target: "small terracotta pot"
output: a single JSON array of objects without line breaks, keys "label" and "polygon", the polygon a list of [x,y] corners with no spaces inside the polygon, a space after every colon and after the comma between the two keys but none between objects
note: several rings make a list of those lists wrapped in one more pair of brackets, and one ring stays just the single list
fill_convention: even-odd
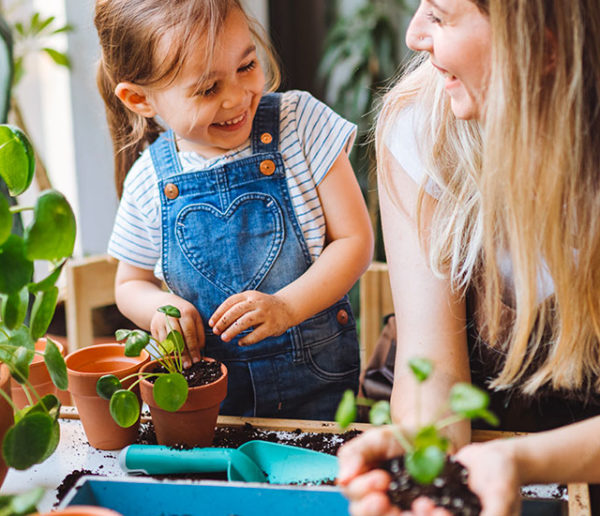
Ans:
[{"label": "small terracotta pot", "polygon": [[[30,366],[29,375],[29,381],[32,385],[40,398],[48,394],[53,394],[59,397],[59,390],[53,383],[45,363],[43,356],[36,354]],[[22,385],[17,382],[14,378],[11,378],[11,397],[17,408],[21,409],[28,405],[29,403]],[[46,338],[41,338],[35,344],[35,350],[44,352],[46,345]],[[64,357],[64,348],[62,344],[55,341],[56,345]],[[34,404],[38,400],[33,393],[31,393]]]},{"label": "small terracotta pot", "polygon": [[107,508],[96,506],[77,505],[73,505],[47,513],[39,514],[39,513],[33,516],[57,516],[61,515],[76,516],[122,516],[121,514],[113,510]]},{"label": "small terracotta pot", "polygon": [[[176,412],[165,411],[156,404],[152,392],[154,384],[144,379],[140,383],[141,399],[149,406],[158,443],[169,446],[180,444],[192,447],[206,447],[211,445],[214,436],[216,421],[218,416],[220,405],[227,393],[227,367],[222,363],[221,368],[223,375],[216,381],[206,385],[190,388],[188,392],[188,398],[182,407]],[[150,361],[141,368],[139,372],[151,372],[160,365],[157,361]],[[207,358],[204,360],[213,361],[213,359]]]},{"label": "small terracotta pot", "polygon": [[[10,404],[4,397],[0,395],[0,446],[7,431],[12,425],[14,422],[14,413],[13,408]],[[10,371],[6,365],[2,364],[0,367],[0,388],[6,393],[10,395]],[[8,467],[0,453],[0,486],[1,486],[8,472]]]},{"label": "small terracotta pot", "polygon": [[[109,401],[102,398],[96,393],[96,384],[98,379],[105,374],[113,374],[121,379],[138,371],[141,366],[149,360],[149,354],[144,350],[139,357],[126,357],[124,353],[125,345],[111,343],[88,346],[67,354],[66,361],[69,383],[69,391],[76,406],[85,432],[89,442],[95,448],[107,450],[119,449],[134,442],[138,437],[139,419],[133,426],[126,428],[120,427],[113,419],[109,411]],[[122,383],[125,389],[136,379],[134,377]],[[137,386],[132,391],[139,395],[139,390]]]}]

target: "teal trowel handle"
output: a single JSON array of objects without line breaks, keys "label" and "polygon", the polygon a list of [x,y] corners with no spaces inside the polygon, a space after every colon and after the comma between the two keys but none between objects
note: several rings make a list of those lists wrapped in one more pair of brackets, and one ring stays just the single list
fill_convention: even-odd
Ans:
[{"label": "teal trowel handle", "polygon": [[227,471],[234,454],[239,453],[236,449],[220,448],[197,448],[186,450],[177,450],[166,446],[156,445],[131,445],[124,448],[119,455],[119,464],[124,471],[129,473],[162,474],[221,472]]}]

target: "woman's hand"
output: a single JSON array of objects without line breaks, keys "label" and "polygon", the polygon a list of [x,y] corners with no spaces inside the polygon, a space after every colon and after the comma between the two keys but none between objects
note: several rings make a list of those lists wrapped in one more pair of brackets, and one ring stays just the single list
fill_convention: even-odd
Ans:
[{"label": "woman's hand", "polygon": [[281,335],[290,327],[295,324],[292,311],[286,302],[280,297],[255,291],[245,291],[231,296],[220,305],[210,318],[208,323],[216,335],[220,335],[223,342],[228,342],[245,330],[253,328],[251,332],[239,341],[239,345],[249,345],[254,344],[268,337]]},{"label": "woman's hand", "polygon": [[181,315],[179,319],[171,317],[167,317],[171,326],[169,328],[165,314],[161,312],[155,311],[150,322],[150,330],[152,335],[156,340],[161,341],[165,340],[171,329],[179,331],[182,335],[186,346],[186,350],[183,354],[183,364],[185,368],[191,366],[192,362],[197,362],[201,360],[201,351],[205,345],[205,337],[203,323],[200,315],[195,306],[184,299],[174,295],[165,293],[165,302],[160,306],[169,305],[175,306],[180,311]]}]

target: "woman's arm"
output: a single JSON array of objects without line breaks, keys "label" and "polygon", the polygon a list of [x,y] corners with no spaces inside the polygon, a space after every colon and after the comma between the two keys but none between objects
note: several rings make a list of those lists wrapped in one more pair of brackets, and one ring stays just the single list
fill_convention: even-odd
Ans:
[{"label": "woman's arm", "polygon": [[178,308],[182,314],[180,319],[170,318],[171,326],[182,333],[190,356],[184,359],[184,367],[190,365],[189,359],[195,362],[201,359],[201,350],[204,346],[204,329],[200,315],[194,306],[184,299],[169,292],[162,290],[160,283],[152,271],[133,266],[124,262],[119,262],[115,283],[115,291],[116,303],[121,313],[141,328],[150,330],[154,338],[160,341],[165,339],[170,329],[166,323],[165,314],[157,312],[157,308],[169,304]]},{"label": "woman's arm", "polygon": [[247,291],[230,297],[216,310],[209,322],[216,334],[220,334],[226,342],[253,325],[254,331],[241,340],[240,344],[252,344],[272,335],[278,335],[328,307],[343,297],[350,289],[370,263],[373,251],[373,234],[366,206],[347,154],[342,151],[317,189],[325,217],[327,243],[320,256],[303,275],[272,296],[254,291]]},{"label": "woman's arm", "polygon": [[[469,363],[467,349],[465,304],[464,297],[452,291],[449,280],[437,277],[430,268],[427,252],[422,245],[418,230],[416,216],[418,192],[418,185],[403,169],[387,148],[380,157],[379,167],[379,194],[384,238],[396,318],[397,334],[397,349],[392,397],[392,418],[398,425],[410,427],[426,422],[437,414],[448,398],[449,389],[458,381],[470,381]],[[415,380],[408,370],[408,360],[416,356],[426,356],[434,362],[434,371],[430,379],[420,386],[420,400],[417,401]],[[457,449],[470,441],[470,425],[465,421],[448,429],[448,435]],[[422,215],[422,226],[427,235],[436,200],[425,193],[424,211]]]}]

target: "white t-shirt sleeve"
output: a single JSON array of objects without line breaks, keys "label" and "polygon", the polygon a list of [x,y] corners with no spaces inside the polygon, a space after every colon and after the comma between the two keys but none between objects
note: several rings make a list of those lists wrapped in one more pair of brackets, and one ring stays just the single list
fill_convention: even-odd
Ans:
[{"label": "white t-shirt sleeve", "polygon": [[343,118],[326,105],[315,98],[308,92],[294,91],[287,94],[297,95],[296,120],[296,129],[301,147],[316,185],[320,184],[341,152],[343,151],[349,154],[356,136],[356,126]]},{"label": "white t-shirt sleeve", "polygon": [[119,260],[140,268],[153,270],[160,257],[161,231],[160,220],[160,209],[157,188],[155,182],[151,158],[147,150],[136,162],[132,167],[127,176],[124,185],[123,194],[118,209],[108,247],[108,253]]}]

